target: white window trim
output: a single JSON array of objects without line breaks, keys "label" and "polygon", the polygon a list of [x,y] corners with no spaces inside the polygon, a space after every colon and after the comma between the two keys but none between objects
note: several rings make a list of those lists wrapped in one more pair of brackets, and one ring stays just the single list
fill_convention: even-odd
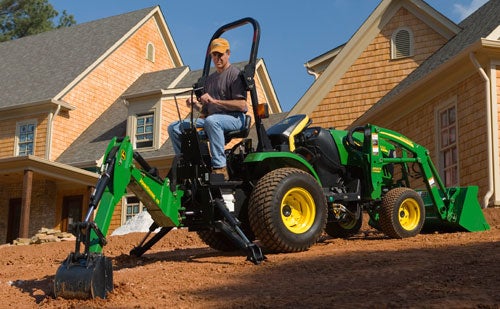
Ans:
[{"label": "white window trim", "polygon": [[[128,102],[127,136],[129,136],[134,148],[134,149],[147,150],[156,150],[160,148],[161,134],[161,98],[151,99],[142,101]],[[153,119],[154,123],[153,130],[153,143],[152,147],[145,147],[137,148],[136,141],[137,116],[147,114],[149,113],[153,113]]]},{"label": "white window trim", "polygon": [[[127,215],[127,199],[131,197],[137,197],[133,194],[128,194],[124,196],[123,195],[122,202],[121,221],[121,225],[123,225],[126,223]],[[138,214],[142,212],[142,211],[146,211],[146,209],[142,202],[139,199],[139,212]]]},{"label": "white window trim", "polygon": [[19,141],[20,131],[20,127],[24,125],[33,124],[35,128],[34,127],[33,147],[33,155],[35,154],[36,142],[37,126],[38,124],[36,119],[27,119],[29,120],[19,121],[21,122],[16,122],[16,132],[14,141],[15,145],[14,150],[14,156],[19,156],[19,147],[20,139]]},{"label": "white window trim", "polygon": [[[394,60],[409,58],[414,56],[414,38],[413,31],[408,27],[399,27],[393,33],[392,32],[390,44],[391,42],[391,59]],[[396,52],[396,46],[395,42],[396,36],[399,32],[404,30],[408,32],[409,34],[409,55],[405,56],[398,56]]]},{"label": "white window trim", "polygon": [[[138,145],[139,141],[137,138],[138,135],[147,135],[152,134],[152,140],[140,140],[140,142],[146,142],[151,143],[151,146],[143,146],[139,148],[141,149],[145,149],[154,148],[155,130],[155,116],[154,112],[145,112],[147,113],[139,114],[135,115],[136,120],[135,122],[136,130],[134,130],[135,148],[139,149]],[[152,118],[153,124],[152,132],[149,132],[145,131],[141,133],[138,133],[137,130],[139,128],[138,124],[138,120],[141,119],[145,120]],[[145,122],[142,126],[144,127],[144,129],[149,125]]]},{"label": "white window trim", "polygon": [[457,97],[455,96],[439,104],[435,109],[435,145],[437,160],[437,168],[440,176],[444,184],[446,180],[444,173],[444,159],[442,155],[440,124],[440,115],[442,111],[453,107],[455,108],[456,118],[455,122],[456,130],[455,134],[456,134],[455,144],[457,153],[457,185],[460,185],[461,181],[460,176],[460,151],[459,144],[460,130],[458,112]]}]

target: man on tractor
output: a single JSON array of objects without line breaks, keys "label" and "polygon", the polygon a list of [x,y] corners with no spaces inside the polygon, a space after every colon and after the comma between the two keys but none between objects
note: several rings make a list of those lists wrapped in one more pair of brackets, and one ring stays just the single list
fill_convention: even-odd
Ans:
[{"label": "man on tractor", "polygon": [[[200,114],[195,123],[197,128],[203,128],[210,142],[211,163],[213,172],[224,175],[225,181],[229,178],[226,166],[226,159],[224,151],[225,142],[224,133],[230,131],[238,130],[244,126],[247,109],[246,99],[247,95],[245,86],[240,74],[240,70],[232,65],[229,60],[230,56],[230,46],[228,41],[223,38],[215,38],[210,45],[210,55],[215,67],[216,71],[208,76],[201,95],[195,100],[187,99],[186,103],[189,107],[193,106]],[[169,125],[168,132],[172,142],[175,154],[181,153],[181,143],[180,138],[182,129],[189,125],[189,120],[177,121]]]}]

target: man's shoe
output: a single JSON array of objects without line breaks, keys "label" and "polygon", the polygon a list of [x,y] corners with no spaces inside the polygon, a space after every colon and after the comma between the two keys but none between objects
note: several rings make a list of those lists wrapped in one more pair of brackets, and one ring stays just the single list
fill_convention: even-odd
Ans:
[{"label": "man's shoe", "polygon": [[212,172],[215,174],[222,174],[224,176],[224,180],[229,180],[229,176],[227,170],[227,168],[226,167],[223,167],[219,168],[213,168]]}]

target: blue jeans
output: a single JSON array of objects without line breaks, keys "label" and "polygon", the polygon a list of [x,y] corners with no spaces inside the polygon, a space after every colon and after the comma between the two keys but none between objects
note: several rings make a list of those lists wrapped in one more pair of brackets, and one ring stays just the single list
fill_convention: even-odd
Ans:
[{"label": "blue jeans", "polygon": [[[225,142],[224,133],[227,132],[240,129],[244,126],[245,114],[240,112],[233,112],[226,114],[213,114],[203,119],[198,117],[196,120],[195,126],[199,128],[203,128],[209,140],[212,168],[220,168],[226,166],[226,159],[224,151]],[[181,151],[181,144],[180,135],[182,134],[181,130],[181,126],[184,128],[189,127],[190,121],[187,119],[182,121],[177,121],[169,125],[168,129],[169,137],[172,142],[175,154],[179,154]]]}]

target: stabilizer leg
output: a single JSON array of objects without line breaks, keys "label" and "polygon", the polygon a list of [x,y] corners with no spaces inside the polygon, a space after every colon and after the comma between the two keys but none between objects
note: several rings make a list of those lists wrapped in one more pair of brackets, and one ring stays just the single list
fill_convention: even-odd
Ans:
[{"label": "stabilizer leg", "polygon": [[236,244],[243,250],[247,252],[247,259],[257,265],[261,263],[266,258],[262,252],[261,248],[249,240],[241,229],[240,227],[240,223],[227,209],[224,203],[223,199],[217,198],[215,200],[215,204],[217,208],[223,215],[227,222],[221,221],[216,222],[216,227],[218,228]]},{"label": "stabilizer leg", "polygon": [[130,251],[130,255],[134,256],[139,257],[141,256],[162,238],[170,231],[171,231],[173,227],[162,227],[159,232],[146,242],[146,240],[149,236],[158,226],[156,223],[153,223],[149,230],[149,231],[146,236],[139,245],[135,247]]}]

